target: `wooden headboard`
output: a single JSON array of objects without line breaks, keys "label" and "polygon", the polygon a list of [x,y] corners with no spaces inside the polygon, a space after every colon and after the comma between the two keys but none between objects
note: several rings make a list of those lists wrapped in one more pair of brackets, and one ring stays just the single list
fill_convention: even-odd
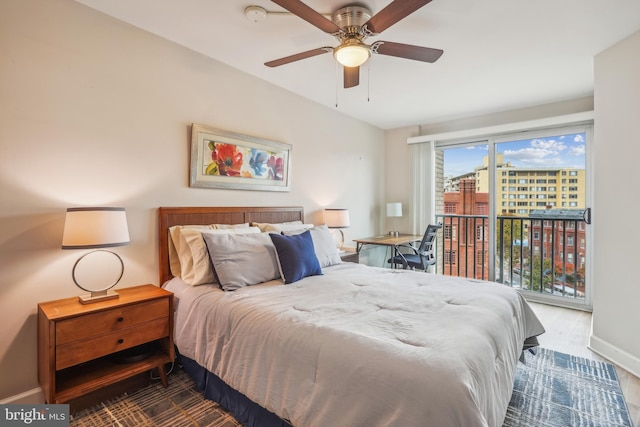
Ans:
[{"label": "wooden headboard", "polygon": [[168,250],[169,238],[169,227],[177,225],[236,224],[257,222],[262,223],[276,223],[300,220],[304,222],[304,213],[302,207],[159,207],[158,211],[159,271],[159,285],[173,277],[170,270]]}]

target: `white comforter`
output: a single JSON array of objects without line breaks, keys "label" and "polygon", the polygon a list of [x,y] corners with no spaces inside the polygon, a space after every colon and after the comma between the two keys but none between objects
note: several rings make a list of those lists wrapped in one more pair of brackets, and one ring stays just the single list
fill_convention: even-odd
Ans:
[{"label": "white comforter", "polygon": [[166,287],[177,295],[175,341],[181,354],[191,358],[257,403],[299,427],[326,426],[501,426],[512,391],[515,367],[526,338],[541,334],[544,330],[526,302],[517,292],[505,286],[493,283],[407,271],[377,268],[347,263],[323,269],[325,275],[306,278],[291,285],[269,284],[224,293],[213,286],[178,286],[180,281],[168,282]]}]

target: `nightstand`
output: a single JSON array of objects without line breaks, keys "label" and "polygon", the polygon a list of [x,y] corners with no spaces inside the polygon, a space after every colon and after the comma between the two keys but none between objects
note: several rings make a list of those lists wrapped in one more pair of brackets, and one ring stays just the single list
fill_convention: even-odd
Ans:
[{"label": "nightstand", "polygon": [[[173,329],[173,293],[153,285],[143,285],[118,290],[119,298],[85,305],[80,303],[77,296],[38,304],[38,379],[44,393],[46,404],[64,403],[93,391],[155,368],[159,372],[163,386],[168,386],[164,365],[174,360]],[[130,349],[145,349],[144,355],[123,360],[118,357],[122,351]]]},{"label": "nightstand", "polygon": [[359,256],[358,252],[346,251],[341,251],[340,254],[341,260],[344,262],[359,263]]}]

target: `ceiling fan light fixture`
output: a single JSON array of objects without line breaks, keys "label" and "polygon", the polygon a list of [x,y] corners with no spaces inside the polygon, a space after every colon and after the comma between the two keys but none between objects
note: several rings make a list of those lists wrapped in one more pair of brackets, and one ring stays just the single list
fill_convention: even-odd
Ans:
[{"label": "ceiling fan light fixture", "polygon": [[339,63],[346,67],[358,67],[365,63],[369,58],[371,54],[369,46],[356,39],[348,39],[334,50],[334,57]]}]

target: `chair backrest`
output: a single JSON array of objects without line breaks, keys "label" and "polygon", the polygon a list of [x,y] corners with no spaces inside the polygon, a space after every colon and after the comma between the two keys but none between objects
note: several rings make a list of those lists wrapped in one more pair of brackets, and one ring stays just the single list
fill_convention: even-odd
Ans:
[{"label": "chair backrest", "polygon": [[436,224],[430,224],[427,228],[424,235],[418,248],[418,252],[420,253],[423,263],[424,267],[435,264],[436,260],[435,255],[435,242],[437,235],[438,230],[442,228],[442,225]]}]

